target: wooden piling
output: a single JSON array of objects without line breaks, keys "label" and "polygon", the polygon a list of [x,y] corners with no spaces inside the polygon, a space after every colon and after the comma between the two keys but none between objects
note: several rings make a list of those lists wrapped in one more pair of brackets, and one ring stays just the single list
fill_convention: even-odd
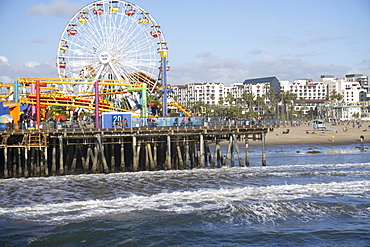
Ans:
[{"label": "wooden piling", "polygon": [[28,149],[26,146],[24,149],[24,156],[25,160],[24,163],[25,161],[24,168],[24,175],[26,178],[29,177],[29,171],[28,166],[29,162],[28,157]]},{"label": "wooden piling", "polygon": [[248,167],[250,166],[249,149],[249,142],[248,135],[246,135],[245,138],[245,166]]},{"label": "wooden piling", "polygon": [[182,150],[181,150],[179,141],[177,141],[176,144],[177,153],[178,161],[179,166],[178,169],[183,170],[184,168],[184,164],[182,156]]},{"label": "wooden piling", "polygon": [[120,170],[121,172],[125,172],[125,152],[124,143],[124,139],[122,136],[121,140],[120,153],[121,158],[120,161]]},{"label": "wooden piling", "polygon": [[158,159],[157,155],[158,151],[157,153],[157,148],[158,144],[154,142],[153,145],[153,159],[154,165],[153,163],[154,170],[157,170],[158,168]]},{"label": "wooden piling", "polygon": [[8,148],[6,145],[4,148],[4,178],[8,178],[9,177],[8,170]]},{"label": "wooden piling", "polygon": [[265,140],[265,133],[263,132],[261,132],[262,146],[262,166],[266,166],[266,155]]},{"label": "wooden piling", "polygon": [[184,137],[185,146],[184,150],[185,148],[185,169],[190,169],[190,149],[189,144],[188,137]]},{"label": "wooden piling", "polygon": [[165,170],[167,170],[171,169],[171,137],[169,136],[167,136],[167,140],[166,153]]},{"label": "wooden piling", "polygon": [[205,143],[205,166],[210,165],[211,159],[212,159],[211,154],[210,148],[206,139],[204,143]]},{"label": "wooden piling", "polygon": [[[107,129],[94,129],[88,132],[75,129],[71,130],[43,132],[41,128],[36,134],[30,131],[14,131],[10,133],[4,133],[0,131],[0,154],[3,159],[0,163],[2,178],[59,175],[86,173],[101,173],[152,170],[188,169],[209,167],[214,168],[223,166],[230,167],[237,165],[241,167],[250,165],[249,152],[249,138],[262,142],[262,166],[266,166],[266,154],[265,141],[266,133],[272,128],[258,127],[249,128],[235,126],[219,127],[209,126],[211,127],[181,127],[141,128],[137,127],[120,131]],[[242,154],[237,141],[245,137],[245,162],[243,163]],[[219,143],[227,138],[228,142],[227,151]],[[214,139],[215,143],[210,144]]]},{"label": "wooden piling", "polygon": [[228,165],[228,161],[231,155],[232,140],[232,136],[230,134],[229,139],[229,141],[227,151],[226,156],[223,163],[223,166],[227,166]]},{"label": "wooden piling", "polygon": [[54,144],[52,147],[52,165],[51,170],[52,168],[51,175],[54,176],[56,175],[56,170],[57,172],[56,168],[57,164],[56,151],[56,147]]},{"label": "wooden piling", "polygon": [[115,157],[115,145],[113,144],[108,146],[111,148],[110,151],[110,157],[111,155],[110,164],[110,168],[111,172],[115,172],[115,162],[116,164]]},{"label": "wooden piling", "polygon": [[133,154],[132,163],[132,171],[138,171],[138,165],[137,161],[138,163],[137,152],[137,140],[136,136],[133,136],[132,139],[132,150]]},{"label": "wooden piling", "polygon": [[18,177],[22,177],[23,173],[22,175],[23,172],[22,169],[22,148],[18,147],[17,149],[18,159]]},{"label": "wooden piling", "polygon": [[64,173],[64,163],[63,146],[63,139],[61,135],[58,137],[59,141],[59,175],[63,175]]},{"label": "wooden piling", "polygon": [[49,176],[48,158],[48,152],[47,147],[45,147],[43,148],[44,152],[43,162],[44,164],[44,174],[45,176]]},{"label": "wooden piling", "polygon": [[198,158],[200,167],[203,168],[205,167],[204,162],[204,139],[202,134],[200,134],[199,137],[199,151]]},{"label": "wooden piling", "polygon": [[239,165],[241,167],[243,167],[243,163],[239,147],[238,142],[238,141],[235,134],[232,135],[233,139],[233,143],[237,154]]}]

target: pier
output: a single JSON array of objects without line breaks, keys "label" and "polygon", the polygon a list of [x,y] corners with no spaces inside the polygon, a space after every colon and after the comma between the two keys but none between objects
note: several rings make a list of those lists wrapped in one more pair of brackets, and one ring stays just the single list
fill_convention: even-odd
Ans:
[{"label": "pier", "polygon": [[[199,168],[238,167],[249,167],[249,140],[255,140],[260,141],[262,146],[262,166],[266,166],[265,139],[266,133],[278,126],[271,125],[251,126],[240,125],[236,126],[224,125],[226,126],[187,126],[165,127],[136,127],[119,129],[111,128],[74,128],[27,130],[8,130],[0,131],[0,178],[7,178],[53,176],[76,174],[88,174],[166,170],[178,170]],[[221,150],[221,141],[228,141],[226,153]],[[246,149],[243,156],[241,149]]]}]

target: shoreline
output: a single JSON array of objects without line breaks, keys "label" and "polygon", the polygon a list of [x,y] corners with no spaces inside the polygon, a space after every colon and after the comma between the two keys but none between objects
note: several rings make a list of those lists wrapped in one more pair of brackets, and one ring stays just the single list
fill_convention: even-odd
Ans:
[{"label": "shoreline", "polygon": [[[289,127],[280,127],[273,130],[274,131],[266,133],[265,142],[266,146],[275,145],[291,145],[310,144],[333,145],[360,144],[365,144],[370,142],[370,128],[367,127],[369,126],[357,128],[350,125],[345,124],[341,125],[332,126],[336,130],[320,131],[314,130],[312,126],[305,125]],[[254,141],[250,140],[248,145],[261,145],[261,141]],[[283,134],[288,128],[289,130],[289,134]],[[360,136],[364,136],[363,143],[360,139]]]}]

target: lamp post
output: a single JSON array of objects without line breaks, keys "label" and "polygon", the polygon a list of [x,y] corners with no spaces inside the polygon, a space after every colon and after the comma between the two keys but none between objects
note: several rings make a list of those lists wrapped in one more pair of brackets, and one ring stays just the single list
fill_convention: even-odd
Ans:
[{"label": "lamp post", "polygon": [[[164,91],[163,98],[163,116],[166,117],[167,117],[167,79],[166,75],[167,69],[167,64],[168,48],[166,47],[162,47],[164,48],[159,48],[158,51],[160,55],[161,59],[162,72],[163,78],[163,93]],[[165,43],[164,44],[165,46]]]},{"label": "lamp post", "polygon": [[95,94],[95,128],[99,128],[99,95],[98,80],[96,80],[94,84]]},{"label": "lamp post", "polygon": [[40,125],[40,80],[36,80],[36,129],[39,129]]}]

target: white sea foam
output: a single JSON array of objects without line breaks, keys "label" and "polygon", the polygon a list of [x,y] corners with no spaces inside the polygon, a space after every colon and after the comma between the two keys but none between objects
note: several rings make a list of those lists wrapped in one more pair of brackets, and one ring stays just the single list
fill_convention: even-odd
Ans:
[{"label": "white sea foam", "polygon": [[204,174],[210,175],[214,174],[231,173],[259,174],[268,172],[271,173],[282,172],[286,174],[302,171],[316,171],[323,169],[326,171],[334,170],[339,171],[345,171],[349,169],[355,170],[360,170],[363,172],[370,172],[370,163],[353,163],[339,164],[333,163],[335,164],[315,164],[293,165],[265,166],[267,167],[254,166],[252,167],[232,167],[234,168],[225,167],[218,169],[195,169],[189,170],[149,171],[117,173],[105,174],[92,174],[72,175],[62,176],[42,177],[20,178],[15,178],[0,180],[0,187],[12,186],[13,184],[17,184],[17,186],[41,185],[47,183],[51,184],[58,183],[63,184],[68,183],[72,183],[75,181],[80,181],[93,180],[97,181],[101,180],[108,181],[112,181],[112,179],[126,179],[135,180],[143,178],[156,178],[168,175],[182,177],[185,175],[193,175],[198,176]]},{"label": "white sea foam", "polygon": [[[125,214],[135,211],[150,210],[177,213],[187,213],[196,211],[198,212],[210,210],[221,210],[229,207],[234,204],[247,205],[254,215],[260,214],[259,218],[266,218],[270,214],[276,214],[275,210],[278,210],[276,205],[283,203],[289,203],[290,207],[294,207],[292,203],[295,200],[305,201],[311,198],[341,198],[370,199],[370,181],[369,180],[357,181],[336,183],[336,182],[329,183],[298,185],[300,184],[280,185],[256,187],[251,186],[238,188],[227,189],[223,188],[217,189],[201,189],[193,191],[178,191],[166,193],[160,193],[149,196],[132,195],[124,198],[120,197],[109,200],[96,200],[78,201],[58,203],[41,204],[30,206],[18,206],[11,208],[0,208],[0,217],[6,217],[17,219],[55,223],[66,221],[84,220],[93,217],[103,217],[109,215]],[[261,210],[261,205],[265,205],[263,210]],[[298,210],[302,210],[300,206]]]}]

